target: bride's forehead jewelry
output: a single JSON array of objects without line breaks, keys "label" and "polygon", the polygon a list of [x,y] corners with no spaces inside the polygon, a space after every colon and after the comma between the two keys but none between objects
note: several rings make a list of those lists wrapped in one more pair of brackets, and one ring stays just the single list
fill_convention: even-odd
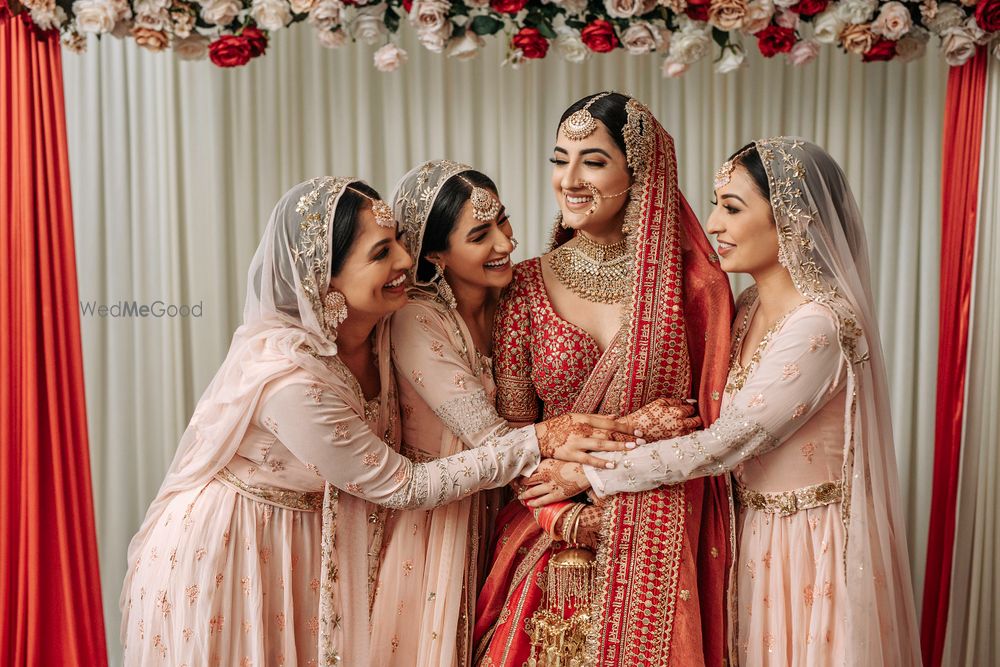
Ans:
[{"label": "bride's forehead jewelry", "polygon": [[473,207],[473,215],[476,220],[486,222],[493,221],[501,210],[501,204],[497,197],[488,189],[475,185],[462,175],[457,176],[467,185],[471,188],[470,201]]},{"label": "bride's forehead jewelry", "polygon": [[370,202],[372,210],[376,222],[380,227],[392,228],[396,227],[396,224],[392,209],[387,203],[382,200],[377,200],[362,192],[353,188],[349,188],[353,192],[365,198]]},{"label": "bride's forehead jewelry", "polygon": [[714,189],[717,190],[722,187],[726,186],[730,182],[738,160],[742,156],[755,148],[755,144],[752,144],[736,155],[731,159],[723,163],[716,172],[714,178]]},{"label": "bride's forehead jewelry", "polygon": [[576,111],[566,118],[561,127],[562,132],[571,140],[578,141],[582,140],[591,135],[598,128],[597,121],[589,111],[589,107],[595,103],[596,101],[612,94],[612,92],[605,92],[595,96],[589,100],[583,108]]}]

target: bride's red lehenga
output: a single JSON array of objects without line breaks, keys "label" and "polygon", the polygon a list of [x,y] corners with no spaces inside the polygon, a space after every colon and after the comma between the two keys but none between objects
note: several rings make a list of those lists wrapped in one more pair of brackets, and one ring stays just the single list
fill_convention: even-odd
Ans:
[{"label": "bride's red lehenga", "polygon": [[[540,258],[515,266],[515,277],[498,311],[494,345],[500,414],[511,422],[537,421],[569,412],[627,414],[660,397],[698,398],[699,414],[707,424],[717,417],[727,371],[733,303],[728,281],[696,217],[678,189],[673,141],[646,107],[634,100],[627,102],[626,154],[634,177],[632,215],[639,221],[629,247],[637,253],[628,321],[603,354],[592,336],[556,314],[543,283]],[[729,487],[726,478],[707,478],[645,492],[622,494],[606,501],[598,549],[597,592],[588,638],[586,664],[604,667],[623,665],[680,666],[722,665],[727,658],[726,593],[732,554]],[[476,665],[521,667],[531,654],[531,641],[524,626],[542,603],[545,570],[550,557],[564,546],[545,534],[525,507],[515,501],[501,511],[489,574],[478,599],[475,631]],[[556,246],[570,237],[557,233]]]}]

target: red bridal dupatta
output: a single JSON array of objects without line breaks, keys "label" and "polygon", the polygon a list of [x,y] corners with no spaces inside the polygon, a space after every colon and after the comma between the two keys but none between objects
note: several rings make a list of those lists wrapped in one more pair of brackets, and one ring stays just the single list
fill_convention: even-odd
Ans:
[{"label": "red bridal dupatta", "polygon": [[[698,221],[679,190],[673,140],[645,106],[632,98],[627,104],[626,144],[628,162],[634,177],[627,218],[638,223],[628,242],[636,255],[631,306],[621,332],[587,379],[573,407],[573,411],[625,415],[660,397],[697,397],[700,415],[707,425],[717,417],[727,374],[733,304],[729,284]],[[616,667],[620,665],[677,666],[721,665],[726,657],[726,589],[732,558],[731,501],[726,477],[700,479],[649,491],[616,495],[604,504],[604,520],[598,551],[598,589],[587,639],[586,665]],[[491,570],[478,599],[475,639],[477,664],[492,667],[523,664],[530,656],[530,641],[524,625],[541,604],[545,567],[554,550],[552,539],[539,528],[529,511],[515,501],[502,510]],[[567,231],[557,229],[555,246],[569,239]]]}]

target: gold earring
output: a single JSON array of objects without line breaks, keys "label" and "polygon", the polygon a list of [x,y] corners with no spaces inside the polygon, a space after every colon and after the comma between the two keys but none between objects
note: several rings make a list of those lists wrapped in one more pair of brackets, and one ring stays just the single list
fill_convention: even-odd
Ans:
[{"label": "gold earring", "polygon": [[451,289],[445,278],[441,264],[435,263],[435,273],[434,282],[437,293],[437,297],[451,309],[457,309],[457,302]]},{"label": "gold earring", "polygon": [[342,293],[334,289],[330,288],[324,297],[323,302],[323,324],[327,334],[331,340],[335,340],[337,336],[337,330],[340,324],[344,322],[348,315],[346,304],[346,299]]}]

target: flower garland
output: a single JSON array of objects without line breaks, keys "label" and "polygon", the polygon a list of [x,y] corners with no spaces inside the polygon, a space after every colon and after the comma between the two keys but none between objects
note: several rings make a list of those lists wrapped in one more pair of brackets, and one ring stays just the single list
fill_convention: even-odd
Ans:
[{"label": "flower garland", "polygon": [[149,51],[173,50],[180,58],[192,60],[207,58],[220,67],[241,66],[266,52],[269,34],[299,22],[309,23],[322,47],[338,48],[350,41],[382,46],[373,54],[376,69],[390,73],[408,60],[406,52],[390,41],[405,19],[415,31],[419,42],[429,50],[462,60],[477,56],[487,37],[503,32],[508,48],[505,63],[515,66],[556,52],[570,62],[582,62],[594,54],[623,49],[634,55],[661,54],[663,75],[676,78],[716,48],[715,70],[723,74],[744,66],[747,44],[753,44],[767,58],[783,54],[791,64],[800,65],[815,59],[821,45],[833,45],[866,61],[912,60],[923,55],[931,35],[938,37],[947,64],[960,66],[972,57],[979,45],[992,44],[993,52],[1000,59],[1000,0],[591,0],[234,0],[19,0],[7,0],[12,12],[32,21],[39,31],[59,30],[68,49],[83,51],[89,34],[131,38]]}]

